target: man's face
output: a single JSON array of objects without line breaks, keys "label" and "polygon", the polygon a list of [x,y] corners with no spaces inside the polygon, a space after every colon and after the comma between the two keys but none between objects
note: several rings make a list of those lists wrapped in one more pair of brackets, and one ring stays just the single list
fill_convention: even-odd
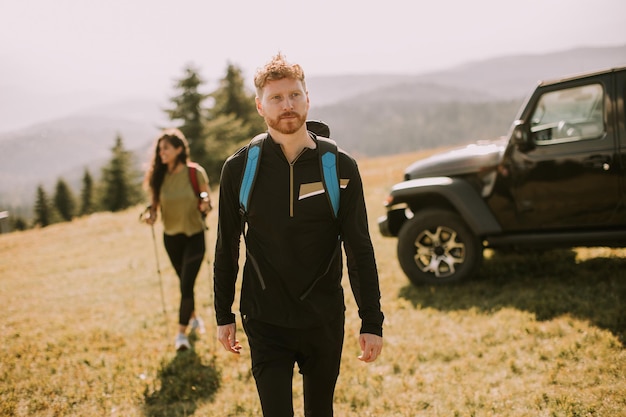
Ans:
[{"label": "man's face", "polygon": [[309,100],[307,92],[305,91],[301,81],[295,79],[286,78],[268,82],[263,89],[263,94],[261,98],[257,97],[256,102],[258,112],[264,119],[269,127],[283,134],[292,134],[296,132],[305,124],[309,107]]}]

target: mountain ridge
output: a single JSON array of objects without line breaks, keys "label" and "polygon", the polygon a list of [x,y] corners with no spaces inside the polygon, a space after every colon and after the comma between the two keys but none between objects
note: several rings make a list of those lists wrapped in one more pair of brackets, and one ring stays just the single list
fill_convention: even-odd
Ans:
[{"label": "mountain ridge", "polygon": [[[445,70],[422,75],[402,74],[375,74],[324,76],[306,79],[311,101],[310,118],[320,118],[330,124],[332,135],[339,139],[342,146],[355,155],[373,156],[418,149],[440,143],[440,137],[454,144],[505,134],[515,110],[540,79],[558,78],[589,70],[626,65],[626,44],[617,47],[581,48],[547,54],[506,56],[468,63]],[[91,174],[98,177],[101,166],[108,156],[118,134],[123,138],[125,147],[136,152],[138,165],[147,159],[147,150],[161,127],[168,125],[163,109],[168,102],[143,98],[136,98],[89,105],[68,115],[7,132],[0,132],[0,210],[8,206],[32,204],[37,183],[50,188],[61,176],[70,183],[76,183],[78,173],[89,167]],[[461,125],[462,119],[475,114],[468,127]]]}]

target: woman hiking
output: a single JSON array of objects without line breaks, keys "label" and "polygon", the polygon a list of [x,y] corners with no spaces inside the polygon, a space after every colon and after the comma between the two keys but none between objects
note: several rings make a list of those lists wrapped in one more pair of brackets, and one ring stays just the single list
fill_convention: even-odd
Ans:
[{"label": "woman hiking", "polygon": [[195,310],[194,290],[195,282],[205,254],[205,216],[211,209],[209,181],[206,172],[201,166],[190,161],[188,141],[179,129],[172,128],[163,130],[157,140],[152,161],[145,175],[144,184],[150,195],[151,203],[148,209],[149,213],[145,218],[146,223],[153,226],[157,219],[157,213],[160,209],[163,226],[163,243],[172,265],[180,281],[181,296],[179,309],[178,330],[175,340],[175,349],[179,351],[189,349],[190,345],[186,328],[190,327],[190,332],[204,332],[204,323]]}]

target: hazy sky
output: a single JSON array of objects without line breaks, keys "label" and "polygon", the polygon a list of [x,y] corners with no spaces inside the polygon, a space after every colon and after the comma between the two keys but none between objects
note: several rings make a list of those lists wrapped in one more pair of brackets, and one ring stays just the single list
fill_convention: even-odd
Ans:
[{"label": "hazy sky", "polygon": [[75,90],[113,92],[124,89],[133,94],[163,95],[182,74],[186,63],[194,63],[208,83],[222,77],[229,62],[241,67],[249,81],[254,71],[279,50],[291,61],[300,63],[308,76],[359,73],[420,73],[481,59],[510,54],[550,52],[582,46],[613,46],[626,44],[626,0],[473,0],[389,0],[381,1],[359,0],[220,0],[0,0],[0,100],[2,89],[26,89],[31,91],[66,92]]}]

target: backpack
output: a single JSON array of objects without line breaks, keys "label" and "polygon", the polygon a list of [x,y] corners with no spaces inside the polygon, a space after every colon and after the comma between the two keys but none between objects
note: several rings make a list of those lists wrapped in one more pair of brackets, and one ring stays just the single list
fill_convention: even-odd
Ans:
[{"label": "backpack", "polygon": [[[329,128],[325,123],[317,121],[307,121],[307,129],[317,135],[320,170],[323,184],[334,220],[337,218],[340,200],[340,178],[337,164],[338,152],[336,142],[319,134],[329,135]],[[268,133],[262,133],[252,139],[246,151],[246,159],[239,192],[239,201],[242,227],[241,227],[246,243],[246,252],[259,279],[262,289],[265,290],[266,286],[257,261],[248,248],[245,227],[252,190],[257,176],[263,143],[268,136]],[[341,237],[338,237],[337,246],[330,261],[325,273],[318,277],[300,297],[302,301],[310,292],[319,279],[325,274],[340,250]]]},{"label": "backpack", "polygon": [[[340,188],[339,175],[337,165],[337,159],[338,149],[335,141],[325,137],[317,136],[319,149],[319,154],[320,170],[323,184],[330,206],[334,218],[336,219],[338,214],[340,199]],[[269,133],[263,133],[254,137],[251,141],[246,152],[246,159],[239,192],[239,196],[240,212],[245,221],[248,211],[251,196],[258,170],[263,144]],[[322,122],[316,121],[307,121],[307,129],[315,134],[317,130],[326,133],[330,133],[327,125]]]},{"label": "backpack", "polygon": [[188,171],[192,187],[196,196],[200,196],[200,191],[196,173],[197,169],[195,164],[190,162],[191,163],[187,163]]}]

